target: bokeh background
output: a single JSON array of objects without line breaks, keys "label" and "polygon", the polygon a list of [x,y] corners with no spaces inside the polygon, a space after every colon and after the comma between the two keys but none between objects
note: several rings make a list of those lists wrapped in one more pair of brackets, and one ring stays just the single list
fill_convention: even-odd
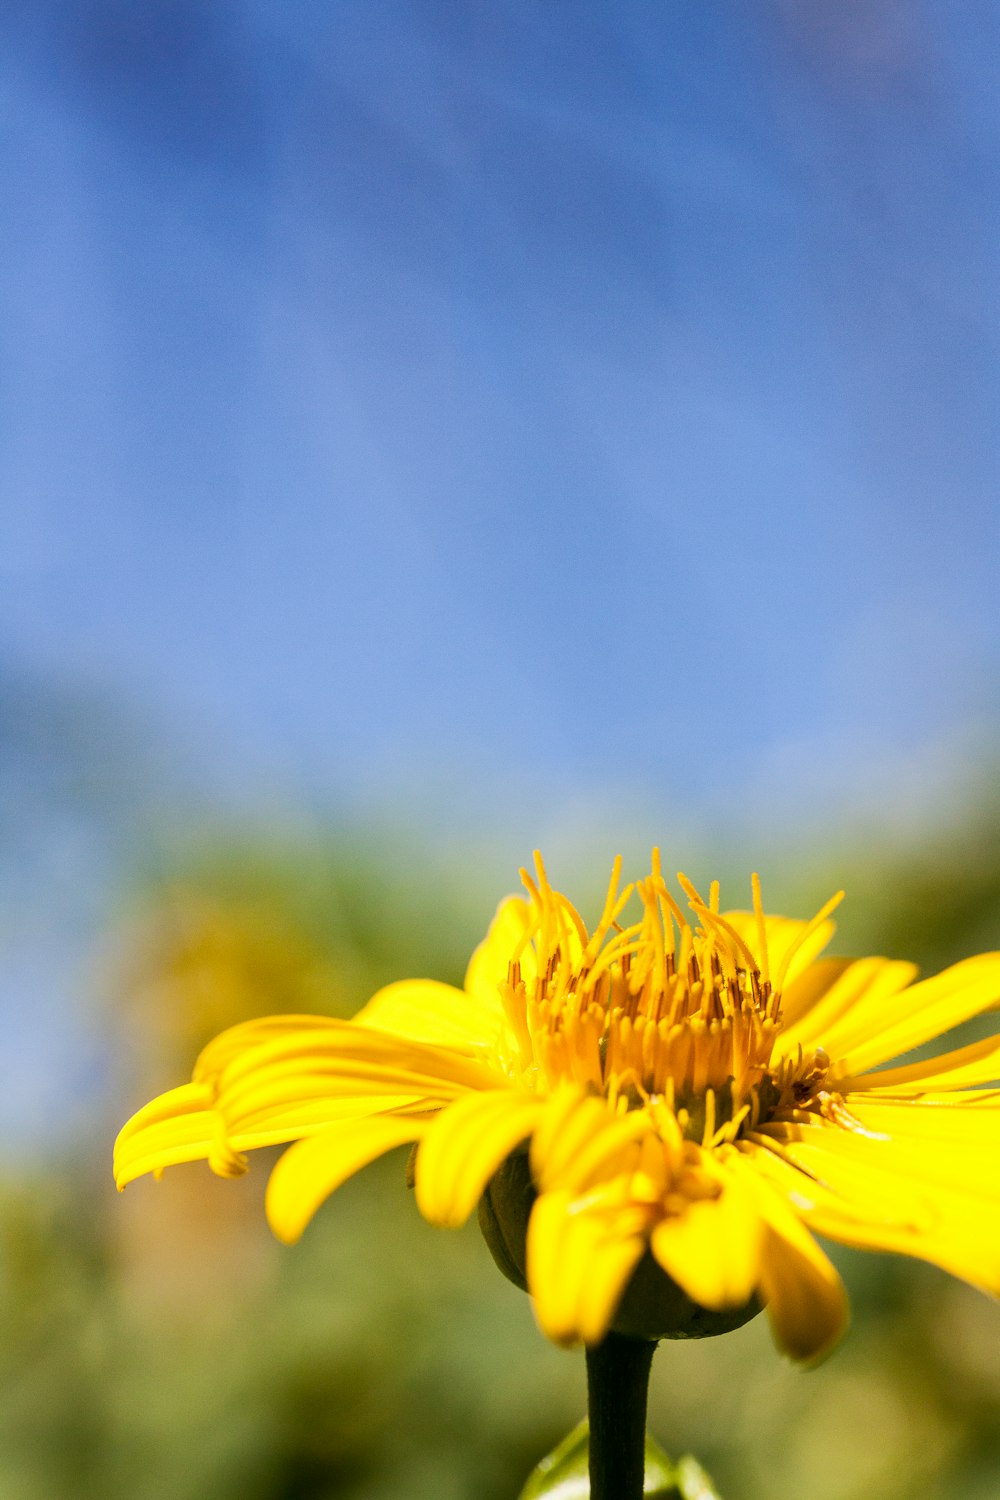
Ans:
[{"label": "bokeh background", "polygon": [[[419,1220],[395,1157],[344,1187],[293,1252],[277,1247],[262,1223],[263,1163],[235,1185],[191,1166],[116,1197],[108,1170],[113,1133],[132,1107],[186,1077],[196,1048],[223,1024],[278,1008],[350,1014],[383,981],[418,973],[459,980],[469,951],[535,844],[583,907],[592,909],[616,851],[636,870],[652,845],[739,905],[758,867],[770,907],[805,915],[846,884],[839,949],[916,957],[928,970],[1000,942],[998,358],[1000,20],[990,0],[699,0],[494,0],[489,6],[424,0],[7,0],[0,23],[3,350],[0,413],[0,994],[4,1064],[0,1108],[0,1487],[3,1500],[505,1500],[583,1410],[583,1361],[542,1341],[526,1300],[496,1274],[475,1232],[434,1232]],[[834,1360],[804,1376],[779,1360],[760,1321],[724,1339],[659,1351],[650,1426],[671,1452],[694,1449],[732,1500],[806,1492],[815,1500],[992,1500],[1000,1489],[1000,1309],[928,1267],[842,1253],[856,1324]]]}]

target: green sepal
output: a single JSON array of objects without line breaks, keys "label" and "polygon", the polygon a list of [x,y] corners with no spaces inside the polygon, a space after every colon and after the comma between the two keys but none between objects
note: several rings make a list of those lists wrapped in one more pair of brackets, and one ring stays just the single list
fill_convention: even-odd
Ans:
[{"label": "green sepal", "polygon": [[[590,1500],[589,1466],[589,1426],[585,1419],[534,1469],[518,1500]],[[718,1494],[705,1472],[691,1456],[685,1456],[675,1466],[655,1441],[647,1434],[645,1448],[645,1473],[643,1494],[646,1500],[719,1500]]]},{"label": "green sepal", "polygon": [[503,1162],[488,1184],[479,1202],[478,1219],[480,1230],[496,1265],[510,1281],[524,1291],[528,1290],[525,1259],[528,1222],[537,1195],[530,1177],[527,1155],[524,1151],[514,1153]]}]

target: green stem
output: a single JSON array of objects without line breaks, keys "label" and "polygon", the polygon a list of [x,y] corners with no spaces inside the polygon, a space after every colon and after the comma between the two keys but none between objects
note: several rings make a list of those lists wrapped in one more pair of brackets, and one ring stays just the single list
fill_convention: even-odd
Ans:
[{"label": "green stem", "polygon": [[644,1484],[645,1431],[648,1383],[655,1343],[610,1332],[601,1343],[586,1350],[588,1383],[590,1500],[642,1500]]}]

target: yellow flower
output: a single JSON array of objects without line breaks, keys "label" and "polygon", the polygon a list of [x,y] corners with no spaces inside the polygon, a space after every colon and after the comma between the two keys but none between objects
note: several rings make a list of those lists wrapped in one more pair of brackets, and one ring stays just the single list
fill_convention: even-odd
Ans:
[{"label": "yellow flower", "polygon": [[[847,1323],[843,1285],[812,1231],[849,1245],[919,1256],[991,1292],[1000,1293],[1000,1089],[1000,1039],[991,1037],[935,1058],[884,1069],[882,1065],[992,1005],[1000,996],[1000,953],[971,958],[917,984],[913,965],[883,959],[822,958],[838,896],[808,922],[764,916],[755,876],[753,911],[720,912],[717,883],[707,901],[681,876],[693,921],[669,894],[655,852],[651,875],[620,892],[617,861],[602,915],[592,934],[536,858],[536,879],[522,871],[528,898],[507,898],[470,962],[463,991],[431,980],[405,980],[379,991],[352,1022],[317,1016],[272,1016],[226,1030],[201,1053],[192,1082],[152,1101],[126,1124],[115,1147],[117,1183],[199,1157],[225,1177],[243,1172],[248,1148],[293,1141],[269,1178],[266,1213],[279,1239],[294,1242],[324,1199],[351,1174],[394,1146],[418,1142],[414,1181],[419,1209],[435,1225],[458,1226],[518,1162],[529,1192],[525,1273],[542,1329],[558,1342],[599,1342],[650,1270],[689,1304],[733,1327],[764,1303],[778,1343],[795,1358],[814,1359],[831,1347]],[[636,923],[618,922],[634,891],[642,906]]]}]

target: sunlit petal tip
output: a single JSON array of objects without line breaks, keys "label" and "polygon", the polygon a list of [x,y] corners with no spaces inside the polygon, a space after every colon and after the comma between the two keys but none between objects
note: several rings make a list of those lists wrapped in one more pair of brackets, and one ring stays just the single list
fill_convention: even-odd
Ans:
[{"label": "sunlit petal tip", "polygon": [[210,1109],[213,1102],[213,1091],[203,1083],[191,1082],[158,1095],[129,1118],[119,1132],[114,1147],[116,1153],[123,1149],[126,1143],[147,1127]]},{"label": "sunlit petal tip", "polygon": [[190,1084],[160,1095],[132,1116],[119,1133],[113,1152],[113,1172],[119,1190],[138,1178],[151,1172],[157,1178],[166,1166],[207,1158],[216,1137],[218,1122],[212,1103],[212,1092],[201,1085]]},{"label": "sunlit petal tip", "polygon": [[780,1303],[773,1295],[766,1305],[776,1345],[787,1357],[806,1369],[817,1368],[839,1347],[850,1326],[850,1308],[846,1293],[838,1278],[836,1284],[830,1283],[823,1296],[810,1301],[804,1300],[792,1312],[785,1301]]}]

